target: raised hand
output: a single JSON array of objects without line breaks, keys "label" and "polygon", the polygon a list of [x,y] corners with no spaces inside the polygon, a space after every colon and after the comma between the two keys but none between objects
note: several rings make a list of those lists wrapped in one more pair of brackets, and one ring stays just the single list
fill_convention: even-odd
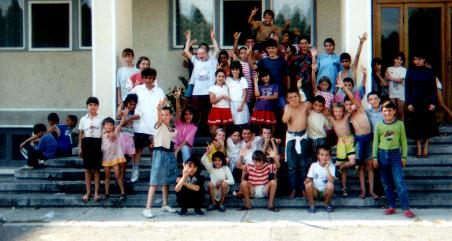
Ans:
[{"label": "raised hand", "polygon": [[186,40],[190,40],[191,38],[191,31],[189,30],[188,29],[185,33]]},{"label": "raised hand", "polygon": [[178,88],[176,87],[173,92],[173,96],[177,99],[180,98],[181,94],[181,88]]},{"label": "raised hand", "polygon": [[362,65],[361,66],[361,72],[365,75],[367,75],[367,68]]},{"label": "raised hand", "polygon": [[257,14],[258,8],[256,7],[251,11],[251,15],[254,16],[255,16],[256,12]]},{"label": "raised hand", "polygon": [[317,56],[318,52],[316,48],[317,47],[313,47],[310,49],[311,55],[314,56],[312,57]]},{"label": "raised hand", "polygon": [[336,86],[336,87],[340,88],[344,88],[344,83],[342,79],[338,79]]},{"label": "raised hand", "polygon": [[361,43],[365,42],[366,41],[368,37],[368,33],[366,32],[364,32],[362,36],[359,36],[359,39]]},{"label": "raised hand", "polygon": [[247,148],[243,147],[240,151],[239,156],[242,158],[247,154],[248,150]]},{"label": "raised hand", "polygon": [[240,38],[241,34],[241,32],[235,32],[233,36],[235,40],[238,40]]},{"label": "raised hand", "polygon": [[160,100],[158,105],[159,109],[160,109],[167,106],[168,102],[166,98]]},{"label": "raised hand", "polygon": [[211,40],[213,41],[216,40],[216,35],[213,29],[210,31]]}]

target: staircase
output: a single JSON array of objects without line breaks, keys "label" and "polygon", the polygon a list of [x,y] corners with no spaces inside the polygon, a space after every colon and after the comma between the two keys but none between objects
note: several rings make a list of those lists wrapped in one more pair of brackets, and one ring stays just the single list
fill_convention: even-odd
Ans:
[{"label": "staircase", "polygon": [[[150,156],[143,156],[140,167],[140,178],[136,183],[126,185],[127,201],[119,202],[119,191],[112,174],[111,199],[104,201],[83,203],[81,199],[82,195],[85,191],[84,176],[81,158],[71,157],[48,160],[45,168],[34,170],[27,169],[22,167],[15,170],[14,174],[0,174],[0,207],[92,207],[96,206],[105,207],[144,207],[146,201],[150,168]],[[452,126],[440,127],[440,132],[446,134],[432,139],[429,149],[430,157],[418,159],[414,155],[415,149],[414,142],[409,141],[409,152],[408,165],[404,170],[406,183],[409,191],[410,205],[414,207],[452,207]],[[340,197],[340,191],[339,181],[336,182],[336,193],[332,204],[337,207],[382,207],[385,203],[385,199],[374,200],[369,197],[362,199],[358,197],[359,191],[359,183],[356,171],[349,171],[348,186],[350,190],[349,197],[345,198]],[[307,201],[301,198],[291,199],[287,198],[287,170],[283,162],[278,184],[278,191],[275,205],[279,207],[307,207]],[[194,150],[195,154],[201,155],[205,150],[204,146],[206,142],[206,138],[197,138]],[[231,208],[242,206],[242,201],[230,195],[226,200],[225,206]],[[253,199],[253,207],[267,207],[267,199]],[[173,206],[177,206],[174,190],[174,184],[170,188],[169,203]],[[161,190],[158,190],[153,202],[156,207],[161,206],[162,200]],[[101,182],[100,195],[104,193],[103,181]],[[239,185],[237,184],[230,190],[238,190]],[[131,174],[129,169],[126,174],[128,180]],[[210,200],[206,194],[206,206]],[[207,172],[203,171],[203,175],[208,176]]]}]

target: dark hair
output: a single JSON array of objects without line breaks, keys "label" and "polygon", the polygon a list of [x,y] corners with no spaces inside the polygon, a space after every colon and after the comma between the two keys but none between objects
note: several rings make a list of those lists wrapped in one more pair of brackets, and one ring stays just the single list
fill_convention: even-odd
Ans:
[{"label": "dark hair", "polygon": [[347,94],[344,98],[343,102],[345,103],[347,101],[351,101],[351,100]]},{"label": "dark hair", "polygon": [[155,69],[151,68],[147,68],[145,69],[141,72],[141,76],[143,77],[147,76],[151,76],[156,77],[157,75],[157,71]]},{"label": "dark hair", "polygon": [[331,153],[331,147],[327,144],[321,144],[323,145],[319,145],[317,148],[316,153],[318,154],[320,150],[324,150],[328,152],[329,153]]},{"label": "dark hair", "polygon": [[125,57],[127,55],[132,55],[130,56],[134,57],[134,51],[130,48],[126,48],[124,49],[123,49],[122,53],[122,57]]},{"label": "dark hair", "polygon": [[372,69],[373,68],[378,64],[379,65],[383,64],[382,63],[382,62],[381,58],[375,57],[377,58],[373,58],[371,62]]},{"label": "dark hair", "polygon": [[46,132],[47,130],[46,126],[45,125],[41,123],[38,123],[34,125],[33,128],[33,133],[36,134],[40,133],[41,132]]},{"label": "dark hair", "polygon": [[352,84],[352,87],[354,87],[354,82],[352,78],[348,77],[344,78],[343,81],[344,83],[347,82]]},{"label": "dark hair", "polygon": [[308,43],[310,43],[310,37],[309,37],[306,35],[302,35],[298,38],[298,42],[299,42],[304,39],[307,40]]},{"label": "dark hair", "polygon": [[289,48],[292,53],[295,54],[297,53],[297,49],[296,51],[295,45],[294,47],[292,44],[290,44],[286,47]]},{"label": "dark hair", "polygon": [[78,121],[78,117],[74,115],[70,114],[72,115],[68,115],[67,118],[69,118],[73,123],[74,121],[74,125],[76,125]]},{"label": "dark hair", "polygon": [[226,157],[224,153],[220,151],[216,151],[212,156],[212,162],[213,162],[215,158],[219,158],[221,160],[222,164],[222,166],[225,166],[226,164]]},{"label": "dark hair", "polygon": [[346,53],[342,53],[340,56],[340,61],[347,60],[351,61],[351,57],[350,54]]},{"label": "dark hair", "polygon": [[290,88],[287,90],[286,97],[291,93],[295,93],[300,97],[301,97],[299,91],[299,89],[298,89],[294,87],[295,88]]},{"label": "dark hair", "polygon": [[187,123],[184,117],[187,112],[190,112],[193,116],[191,123],[196,123],[195,118],[194,120],[195,116],[195,115],[192,114],[194,113],[192,107],[190,106],[188,106],[184,108],[181,113],[181,117],[180,118],[183,123]]},{"label": "dark hair", "polygon": [[138,57],[140,58],[138,59],[136,64],[136,68],[139,68],[139,64],[140,65],[142,61],[147,60],[150,64],[150,59],[149,58],[145,56],[140,56],[142,57]]},{"label": "dark hair", "polygon": [[59,117],[57,113],[49,113],[47,117],[47,119],[50,123],[50,121],[57,123],[59,123]]},{"label": "dark hair", "polygon": [[207,43],[203,42],[204,43],[199,44],[198,48],[204,48],[206,51],[207,54],[209,51],[209,45]]},{"label": "dark hair", "polygon": [[[224,70],[222,69],[217,69],[215,72],[215,76],[216,78],[217,74],[221,72],[222,73],[226,76],[226,74]],[[216,81],[215,82],[216,84]]]},{"label": "dark hair", "polygon": [[333,104],[333,108],[340,108],[344,110],[345,110],[345,108],[343,104],[344,103],[336,102]]},{"label": "dark hair", "polygon": [[227,51],[223,50],[221,50],[218,55],[218,62],[220,62],[220,58],[222,55],[226,56],[229,61],[229,55]]},{"label": "dark hair", "polygon": [[252,132],[251,126],[246,124],[247,125],[242,126],[241,130],[241,134],[243,134],[243,131],[246,130],[250,130],[248,131]]},{"label": "dark hair", "polygon": [[99,105],[99,101],[98,98],[94,97],[89,97],[86,102],[86,105],[88,105],[92,103],[98,105]]},{"label": "dark hair", "polygon": [[239,53],[242,49],[247,50],[247,48],[243,46],[239,48]]},{"label": "dark hair", "polygon": [[394,59],[399,58],[399,56],[404,64],[405,62],[405,56],[403,52],[397,52],[394,56],[393,60]]},{"label": "dark hair", "polygon": [[232,128],[228,128],[230,132],[229,135],[231,135],[236,132],[239,132],[239,135],[241,133],[241,129],[237,126],[233,125]]},{"label": "dark hair", "polygon": [[273,18],[274,18],[274,14],[275,15],[273,11],[269,9],[266,9],[263,14],[264,18],[266,16],[264,15],[269,15]]},{"label": "dark hair", "polygon": [[138,98],[137,94],[135,94],[131,93],[133,94],[128,94],[123,102],[123,107],[126,108],[128,104],[129,103],[133,101],[133,102],[138,103]]},{"label": "dark hair", "polygon": [[160,109],[163,111],[169,111],[170,114],[172,114],[172,109],[170,107],[166,106]]},{"label": "dark hair", "polygon": [[291,31],[286,30],[282,32],[281,35],[281,36],[285,36],[283,35],[288,34],[288,38],[289,38],[288,42],[291,44],[293,43],[295,38],[295,34]]},{"label": "dark hair", "polygon": [[197,171],[196,171],[195,175],[199,175],[201,171],[200,167],[200,163],[199,158],[195,155],[190,156],[187,160],[186,163],[187,165],[189,162],[193,163],[194,166],[197,167]]},{"label": "dark hair", "polygon": [[324,97],[319,95],[318,95],[314,97],[314,102],[318,102],[322,104],[323,105],[325,105],[326,102]]},{"label": "dark hair", "polygon": [[367,96],[367,100],[370,96],[375,95],[379,98],[380,98],[380,96],[378,92],[376,91],[372,91],[368,93]]},{"label": "dark hair", "polygon": [[264,68],[259,68],[258,71],[258,76],[259,80],[258,81],[258,85],[264,85],[264,83],[262,79],[262,77],[267,76],[269,76],[269,84],[273,84],[274,82],[273,78],[271,76],[270,71],[266,68],[262,67]]},{"label": "dark hair", "polygon": [[108,123],[112,124],[114,127],[115,123],[115,122],[113,118],[109,117],[105,118],[102,122],[102,126],[103,126]]},{"label": "dark hair", "polygon": [[[238,61],[232,61],[230,67],[231,70],[233,69],[239,69],[239,78],[243,77],[242,66],[240,62]],[[232,71],[231,71],[230,70],[230,75],[232,78],[233,74],[232,76]]]},{"label": "dark hair", "polygon": [[275,49],[278,45],[279,44],[275,41],[277,40],[272,39],[267,39],[265,43],[265,48],[271,47],[275,47]]},{"label": "dark hair", "polygon": [[414,58],[417,58],[426,59],[426,54],[422,51],[415,51],[412,56],[414,60]]},{"label": "dark hair", "polygon": [[324,41],[324,45],[327,43],[329,43],[333,45],[334,47],[335,45],[335,41],[331,38],[326,38]]},{"label": "dark hair", "polygon": [[395,105],[392,101],[388,101],[383,104],[383,108],[393,109],[396,110],[396,106]]},{"label": "dark hair", "polygon": [[329,78],[330,77],[324,76],[322,76],[319,80],[317,88],[320,90],[320,86],[319,88],[320,83],[325,82],[329,83],[328,84],[327,92],[328,91],[330,91],[332,87],[332,84]]},{"label": "dark hair", "polygon": [[264,161],[266,160],[265,155],[261,150],[257,150],[253,152],[252,156],[252,160],[257,161]]}]

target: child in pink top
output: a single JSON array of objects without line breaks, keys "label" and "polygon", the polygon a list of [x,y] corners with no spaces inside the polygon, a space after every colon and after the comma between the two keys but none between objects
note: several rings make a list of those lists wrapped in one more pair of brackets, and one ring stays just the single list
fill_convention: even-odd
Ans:
[{"label": "child in pink top", "polygon": [[181,110],[180,98],[181,94],[181,89],[175,89],[174,96],[176,100],[176,120],[175,124],[177,132],[177,134],[174,140],[175,144],[175,153],[176,159],[180,151],[182,155],[182,160],[185,164],[189,158],[190,158],[194,140],[195,135],[197,130],[197,126],[193,122],[193,112],[191,108],[187,107]]}]

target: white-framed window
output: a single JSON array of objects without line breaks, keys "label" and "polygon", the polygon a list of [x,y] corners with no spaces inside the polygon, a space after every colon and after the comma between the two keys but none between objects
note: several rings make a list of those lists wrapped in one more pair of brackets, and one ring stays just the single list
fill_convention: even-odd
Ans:
[{"label": "white-framed window", "polygon": [[[245,37],[253,34],[247,21],[252,9],[257,6],[258,10],[255,16],[255,20],[261,20],[264,9],[271,9],[275,12],[274,23],[278,26],[283,27],[286,20],[290,18],[291,21],[290,30],[299,30],[300,34],[309,36],[313,42],[315,30],[314,27],[315,7],[315,0],[173,0],[172,27],[172,48],[181,48],[185,42],[184,32],[188,29],[199,33],[208,30],[206,26],[210,26],[217,31],[217,37],[221,48],[232,48],[233,40],[233,35],[236,31],[242,33],[239,44],[243,44]],[[197,39],[197,44],[204,42],[210,43],[210,36],[205,34],[199,37],[199,34],[195,34],[194,38]]]},{"label": "white-framed window", "polygon": [[23,0],[1,0],[0,3],[0,49],[25,49],[25,44],[24,42],[25,38],[25,29],[24,25],[25,21],[24,6]]},{"label": "white-framed window", "polygon": [[79,48],[82,49],[91,49],[92,43],[92,19],[91,15],[92,9],[92,0],[80,0],[79,3],[79,12],[78,10],[79,18],[78,16],[79,22]]},{"label": "white-framed window", "polygon": [[38,51],[68,51],[72,50],[72,1],[29,1],[28,9],[29,37],[28,36],[29,44],[29,50]]}]

